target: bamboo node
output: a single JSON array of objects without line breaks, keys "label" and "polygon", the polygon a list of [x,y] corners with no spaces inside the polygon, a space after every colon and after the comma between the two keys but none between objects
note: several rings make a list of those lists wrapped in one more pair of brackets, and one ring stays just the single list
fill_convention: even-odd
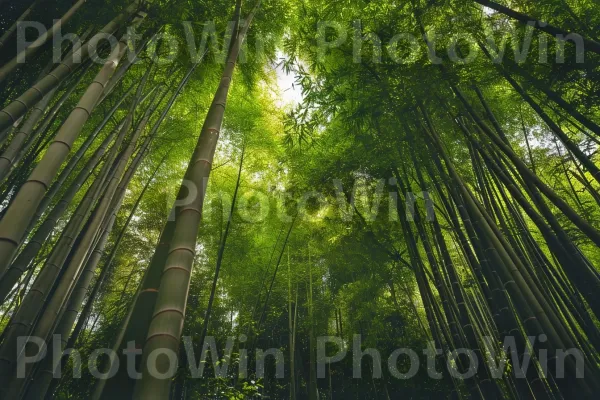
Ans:
[{"label": "bamboo node", "polygon": [[206,163],[210,166],[212,165],[212,162],[206,159],[200,158],[199,158],[194,161],[194,164],[201,162],[205,162]]},{"label": "bamboo node", "polygon": [[67,142],[62,140],[55,140],[51,143],[53,144],[56,143],[60,143],[64,144],[67,148],[70,153],[71,149],[71,145]]},{"label": "bamboo node", "polygon": [[50,76],[55,79],[55,80],[57,83],[60,82],[60,79],[51,72],[51,73],[48,74],[48,76]]},{"label": "bamboo node", "polygon": [[34,85],[33,84],[32,89],[38,92],[40,96],[41,97],[43,98],[44,97],[44,93]]},{"label": "bamboo node", "polygon": [[20,244],[16,241],[8,237],[0,237],[0,241],[7,241],[12,243],[16,245]]},{"label": "bamboo node", "polygon": [[5,110],[1,110],[0,112],[6,114],[10,118],[12,123],[16,122],[16,120],[9,112]]},{"label": "bamboo node", "polygon": [[[69,71],[70,72],[72,72],[72,70],[71,66],[67,64],[64,62],[60,62],[59,65],[62,65],[66,67]],[[48,74],[56,78],[57,79],[59,78],[55,77],[52,73]]]},{"label": "bamboo node", "polygon": [[31,182],[35,182],[41,184],[44,188],[45,191],[47,191],[49,186],[48,184],[40,180],[34,179],[30,179],[26,182],[28,183]]},{"label": "bamboo node", "polygon": [[178,338],[171,334],[166,332],[159,332],[161,333],[156,333],[151,335],[147,337],[145,343],[147,343],[152,339],[156,337],[163,336],[165,336],[171,338],[176,341],[177,344],[179,344],[179,338]]},{"label": "bamboo node", "polygon": [[190,272],[191,271],[184,267],[175,266],[171,266],[173,267],[168,267],[164,269],[162,274],[164,275],[167,272],[171,270],[182,270],[189,274]]},{"label": "bamboo node", "polygon": [[[93,80],[92,83],[94,83],[99,84],[102,88],[106,88],[107,84],[108,84],[108,82],[104,82],[104,83],[100,81],[96,80]],[[112,63],[115,63],[115,61],[112,61]]]},{"label": "bamboo node", "polygon": [[170,312],[174,312],[180,314],[183,318],[184,314],[183,311],[180,310],[175,308],[166,308],[157,311],[154,313],[152,318],[154,318],[160,314]]},{"label": "bamboo node", "polygon": [[201,211],[199,209],[192,207],[187,207],[180,209],[179,214],[181,214],[185,211],[193,211],[201,215]]},{"label": "bamboo node", "polygon": [[73,109],[80,109],[86,112],[86,113],[88,117],[89,118],[91,114],[92,113],[85,108],[80,106],[77,106]]}]

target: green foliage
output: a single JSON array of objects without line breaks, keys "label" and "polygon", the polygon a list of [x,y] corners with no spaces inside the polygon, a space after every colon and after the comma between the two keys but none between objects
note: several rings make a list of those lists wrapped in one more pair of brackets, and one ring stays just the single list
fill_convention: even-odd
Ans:
[{"label": "green foliage", "polygon": [[[430,192],[442,236],[472,314],[479,318],[486,301],[456,231],[466,229],[463,221],[456,227],[443,204],[442,195],[451,198],[449,176],[427,171],[435,169],[435,156],[422,111],[427,109],[451,162],[468,189],[519,250],[533,272],[529,246],[509,212],[513,206],[554,273],[563,277],[564,267],[534,221],[528,217],[485,166],[485,182],[475,169],[474,147],[456,123],[469,115],[450,88],[457,85],[490,127],[493,123],[472,87],[480,88],[507,140],[518,157],[588,223],[600,230],[600,204],[592,192],[600,187],[489,60],[480,52],[472,63],[451,63],[448,54],[453,33],[467,33],[482,41],[487,27],[497,39],[509,33],[525,39],[528,30],[499,13],[486,13],[473,1],[397,1],[265,0],[259,11],[248,38],[247,60],[239,64],[234,77],[205,202],[184,325],[184,335],[199,337],[204,321],[219,247],[228,217],[242,149],[246,149],[237,207],[234,213],[208,330],[222,350],[228,336],[248,335],[248,343],[262,348],[277,347],[286,355],[286,380],[274,379],[274,366],[268,363],[266,378],[259,379],[252,367],[256,355],[250,354],[250,375],[246,380],[236,377],[241,345],[235,344],[232,367],[225,378],[193,379],[180,370],[172,385],[188,399],[289,398],[289,302],[296,314],[298,398],[307,398],[310,381],[310,336],[339,335],[350,348],[353,334],[361,334],[363,348],[376,347],[385,358],[397,348],[425,349],[435,337],[435,324],[417,276],[421,268],[433,296],[428,300],[440,306],[446,298],[436,283],[430,257],[445,265],[439,242],[428,255],[416,224],[434,244],[434,227],[430,221],[411,222],[409,232],[402,223],[405,195],[394,180],[397,170],[410,193]],[[130,186],[107,247],[109,253],[138,196],[161,159],[167,156],[128,228],[77,345],[86,354],[99,347],[111,347],[146,271],[176,195],[224,66],[209,52],[172,108]],[[598,137],[575,121],[574,116],[550,101],[528,76],[555,91],[593,122],[600,123],[600,55],[587,52],[585,64],[575,64],[573,46],[566,46],[566,63],[540,63],[537,47],[546,34],[533,32],[532,51],[523,63],[513,62],[510,47],[504,67],[593,162],[598,163]],[[439,398],[452,389],[452,381],[429,379],[423,370],[413,380],[397,380],[385,372],[382,380],[353,380],[351,355],[327,372],[333,383],[317,381],[322,398],[386,398]],[[186,47],[185,31],[181,21],[191,20],[197,42],[208,21],[214,21],[222,47],[223,34],[234,10],[234,1],[158,0],[148,2],[147,33],[159,28]],[[594,38],[600,26],[600,13],[594,0],[502,1],[523,13]],[[420,26],[437,34],[436,46],[444,67],[429,62],[424,41],[413,63],[399,64],[391,58],[388,46],[383,46],[381,63],[372,61],[378,55],[371,42],[365,41],[360,62],[353,61],[353,20],[361,20],[361,34],[374,33],[386,45],[397,33],[408,33],[421,41]],[[94,113],[74,147],[78,148],[130,85],[136,85],[153,61],[146,54],[129,70],[113,94]],[[147,86],[175,89],[192,62],[187,51],[170,54],[167,45],[156,45],[161,58],[174,55],[174,63],[157,67]],[[600,259],[599,247],[550,201],[544,200],[561,227],[599,273]],[[86,10],[68,26],[80,32],[90,26],[99,27],[124,4],[117,1],[90,1]],[[321,21],[337,21],[349,34],[348,41],[323,53],[316,30]],[[94,380],[86,369],[83,379],[64,378],[55,393],[56,398],[89,398]],[[43,65],[34,63],[1,88],[5,100],[29,86]],[[292,74],[303,98],[299,104],[282,104],[278,78],[287,73]],[[60,112],[51,129],[57,129],[97,71],[92,67]],[[498,149],[494,150],[505,172],[514,178],[527,201],[534,202],[530,189]],[[85,160],[126,114],[124,106],[95,140]],[[2,328],[23,296],[18,293],[2,306]],[[39,259],[44,258],[66,223],[68,215],[61,220]],[[470,119],[468,125],[483,146],[493,145]],[[87,181],[68,210],[70,216],[91,181]],[[47,15],[60,15],[69,2],[61,1]],[[0,29],[17,15],[15,6],[0,22]],[[282,242],[295,214],[300,212],[287,243]],[[320,192],[325,204],[305,196],[309,192]],[[489,195],[496,198],[500,212],[486,202]],[[247,15],[254,2],[244,2],[242,16]],[[152,118],[152,124],[170,96],[170,91]],[[417,200],[416,208],[425,216],[425,202]],[[267,306],[263,306],[272,278],[274,282]],[[422,262],[420,267],[410,260],[411,251]],[[259,42],[264,44],[262,52],[251,51]],[[445,329],[450,317],[437,321]],[[390,193],[398,195],[399,212]],[[400,46],[397,51],[404,55],[410,49]],[[556,44],[551,42],[549,54],[555,54]],[[577,320],[574,331],[585,331]],[[2,188],[9,200],[10,185]],[[282,262],[274,275],[280,253]],[[403,360],[398,369],[409,368]],[[208,364],[206,377],[214,372]],[[423,186],[417,172],[425,176]]]}]

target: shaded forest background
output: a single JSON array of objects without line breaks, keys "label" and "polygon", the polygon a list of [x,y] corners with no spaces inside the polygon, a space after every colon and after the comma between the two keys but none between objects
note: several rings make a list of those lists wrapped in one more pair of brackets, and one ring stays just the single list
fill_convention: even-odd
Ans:
[{"label": "shaded forest background", "polygon": [[[127,3],[109,0],[13,1],[0,1],[0,227],[0,397],[7,398],[340,399],[457,398],[592,398],[600,389],[600,250],[600,169],[597,162],[600,137],[600,9],[595,0],[454,0],[360,1],[282,0],[247,1],[159,0]],[[52,62],[52,40],[28,51],[26,64],[15,63],[18,34],[12,30],[18,19],[37,21],[49,28],[62,16],[64,30],[85,38],[81,47],[62,44],[62,63]],[[25,369],[26,379],[16,377],[17,354],[37,351],[18,342],[18,336],[37,335],[50,344],[53,333],[62,335],[61,348],[78,348],[84,361],[80,379],[73,379],[73,360],[64,358],[62,378],[53,378],[50,357]],[[95,379],[85,361],[96,348],[123,349],[131,339],[145,354],[137,359],[142,380],[128,379],[123,367],[112,379]],[[144,365],[148,351],[158,348],[172,349],[181,363],[173,379],[152,378]],[[214,335],[220,356],[210,354],[202,380],[191,377],[180,336],[191,336],[197,364],[205,337]],[[338,336],[349,355],[326,368],[325,378],[316,378],[318,336]],[[388,356],[401,347],[414,349],[422,366],[412,379],[401,379],[386,366]],[[375,348],[382,354],[382,377],[375,378],[371,356],[362,358],[362,379],[353,379],[353,337],[360,334],[362,349]],[[483,360],[526,357],[526,349],[535,355],[525,377],[516,377],[514,361],[497,380]],[[274,358],[267,358],[265,377],[256,376],[254,348],[279,348],[285,357],[285,378],[277,379]],[[211,47],[194,58],[188,50],[190,28],[198,45],[209,21],[214,24],[219,52]],[[567,356],[564,377],[553,367],[556,354],[574,347],[582,352],[585,377],[575,378],[581,366]],[[100,42],[98,53],[107,63],[89,62],[87,42],[100,32],[112,33],[119,43]],[[460,348],[472,349],[480,361],[475,376],[460,380],[448,370],[467,371],[470,359],[451,353]],[[228,337],[236,337],[225,376],[214,378],[215,360],[223,355]],[[434,362],[441,379],[430,378],[423,349],[441,349]],[[410,34],[419,49],[407,63],[411,42],[389,45],[397,34]],[[574,31],[584,40],[584,49],[555,38]],[[134,25],[140,37],[135,48],[127,47],[125,30]],[[249,376],[237,376],[242,353],[248,353]],[[361,59],[356,63],[355,21],[360,21]],[[341,28],[349,37],[337,46],[322,46],[334,41]],[[514,56],[530,38],[530,48],[523,60]],[[539,351],[547,353],[549,370],[543,375]],[[399,357],[397,369],[406,373],[410,359]],[[99,370],[109,370],[109,359],[99,357]],[[513,350],[502,349],[507,337],[515,340]],[[83,63],[71,63],[74,53],[83,52]],[[504,36],[505,56],[495,61]],[[35,30],[28,30],[25,37],[35,40]],[[330,343],[329,355],[341,349]]]}]

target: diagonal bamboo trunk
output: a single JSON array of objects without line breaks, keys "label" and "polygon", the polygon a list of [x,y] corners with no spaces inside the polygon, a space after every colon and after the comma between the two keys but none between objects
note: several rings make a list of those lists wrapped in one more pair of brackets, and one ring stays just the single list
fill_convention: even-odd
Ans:
[{"label": "diagonal bamboo trunk", "polygon": [[[42,117],[42,115],[36,116],[37,109],[41,109],[42,113],[45,112],[48,102],[45,101],[48,97],[51,99],[48,94],[53,93],[58,89],[58,85],[57,87],[53,89],[43,98],[41,102],[46,102],[46,104],[44,107],[38,106],[33,108],[32,114],[27,118],[30,119],[34,116],[38,119],[30,125],[32,125],[30,129],[33,130],[37,121]],[[54,59],[49,62],[40,73],[36,79],[37,80],[41,79],[51,71],[54,64]],[[61,59],[70,57],[76,51],[80,49],[81,43],[75,43],[73,47],[64,54]],[[21,120],[26,116],[22,116],[13,126],[14,129],[21,127]],[[89,35],[90,29],[82,34],[82,40]],[[6,137],[2,136],[2,142],[5,142]]]},{"label": "diagonal bamboo trunk", "polygon": [[[67,166],[63,170],[58,178],[47,192],[39,206],[33,219],[25,235],[26,238],[33,228],[35,221],[38,221],[45,213],[48,207],[66,180],[70,177],[71,173],[92,144],[97,138],[99,134],[106,126],[115,113],[120,107],[123,102],[128,98],[131,93],[134,86],[132,84],[110,110],[102,121],[94,130],[69,161]],[[115,132],[119,130],[115,128]]]},{"label": "diagonal bamboo trunk", "polygon": [[0,84],[21,65],[25,63],[29,59],[49,40],[53,37],[55,33],[61,29],[62,25],[69,21],[72,17],[87,0],[79,0],[47,31],[46,31],[25,49],[18,54],[11,60],[0,68]]},{"label": "diagonal bamboo trunk", "polygon": [[[67,101],[77,88],[79,84],[85,77],[88,70],[93,66],[93,62],[88,62],[88,65],[84,69],[78,78],[61,96],[53,105],[44,117],[42,121],[35,130],[31,136],[27,140],[27,141],[17,156],[13,164],[17,164],[21,158],[23,158],[28,151],[34,146],[34,138],[45,136],[49,133],[48,131],[52,126],[59,114],[59,112]],[[97,104],[98,107],[101,103],[100,101]]]},{"label": "diagonal bamboo trunk", "polygon": [[13,255],[36,211],[44,195],[62,164],[70,151],[73,144],[90,115],[103,91],[105,85],[117,66],[126,48],[126,43],[121,40],[111,53],[109,58],[75,108],[64,122],[46,153],[27,180],[20,189],[11,205],[0,222],[0,273],[5,271]]},{"label": "diagonal bamboo trunk", "polygon": [[35,126],[42,117],[46,108],[54,96],[58,88],[54,88],[37,104],[33,108],[33,110],[27,119],[19,128],[8,146],[8,147],[0,157],[0,182],[4,181],[13,165],[13,164],[23,145]]},{"label": "diagonal bamboo trunk", "polygon": [[110,176],[111,168],[121,144],[131,125],[130,111],[119,128],[118,136],[98,176],[91,185],[66,226],[30,290],[25,298],[21,307],[14,318],[14,322],[5,329],[6,338],[0,348],[0,382],[5,382],[0,389],[6,386],[13,373],[12,366],[21,352],[17,345],[17,337],[29,334],[48,295],[57,278],[63,269],[63,265],[67,259],[75,242],[104,187],[105,180]]},{"label": "diagonal bamboo trunk", "polygon": [[[143,281],[117,336],[113,348],[119,355],[121,360],[125,360],[125,352],[121,351],[127,343],[132,341],[141,347],[149,325],[158,287],[160,283],[162,268],[166,259],[175,225],[173,221],[168,221],[161,235],[159,242],[149,266],[144,276]],[[120,368],[116,376],[108,380],[104,379],[98,379],[94,388],[92,399],[98,399],[102,398],[112,399],[116,396],[131,397],[134,382],[129,378],[125,369]],[[168,102],[150,134],[155,135],[170,111],[173,105],[187,83],[198,64],[194,64],[188,71],[182,79],[179,85]]]},{"label": "diagonal bamboo trunk", "polygon": [[584,220],[563,200],[549,187],[545,184],[534,174],[531,171],[503,141],[496,135],[492,131],[481,119],[466,99],[460,90],[453,86],[453,90],[477,124],[481,129],[511,161],[522,175],[524,179],[528,179],[531,182],[559,209],[585,234],[597,245],[600,246],[600,232]]},{"label": "diagonal bamboo trunk", "polygon": [[[577,121],[594,133],[600,138],[600,126],[578,111],[576,107],[567,101],[558,93],[551,89],[551,86],[541,81],[528,72],[527,70],[513,63],[512,67],[518,74],[522,76],[528,84],[530,84],[543,93],[553,102],[557,104]],[[487,54],[487,50],[480,42],[479,45]]]},{"label": "diagonal bamboo trunk", "polygon": [[[148,112],[134,133],[126,149],[122,152],[107,184],[103,191],[103,195],[87,226],[70,257],[69,263],[65,267],[59,282],[39,319],[36,323],[33,332],[33,336],[49,339],[54,331],[55,323],[61,319],[66,304],[93,250],[93,245],[100,231],[112,204],[120,201],[114,198],[128,162],[135,149],[136,144],[149,118]],[[22,387],[25,383],[26,379],[13,379],[10,392],[16,395],[22,391]],[[25,377],[31,375],[31,368],[26,371]],[[27,352],[27,346],[23,351]]]},{"label": "diagonal bamboo trunk", "polygon": [[[59,100],[57,100],[51,109],[46,113],[49,104],[52,100],[60,85],[58,85],[54,88],[37,104],[33,108],[31,112],[23,124],[19,124],[8,147],[0,158],[0,181],[5,180],[14,172],[14,168],[29,151],[36,142],[36,138],[40,138],[48,134],[47,130],[51,123],[54,122],[54,118],[68,97],[73,93],[92,65],[91,61],[88,61],[79,75],[74,81],[69,83],[66,90]],[[52,59],[49,64],[40,72],[38,79],[42,78],[49,73],[54,65]],[[66,54],[63,58],[67,58],[80,48],[81,43],[76,43]],[[82,34],[82,40],[89,35],[90,29]]]},{"label": "diagonal bamboo trunk", "polygon": [[139,62],[139,56],[142,51],[145,50],[148,44],[156,39],[156,36],[152,36],[143,41],[136,50],[134,54],[127,54],[126,60],[115,72],[107,84],[103,93],[101,97],[98,102],[100,104],[113,92],[117,85],[121,81],[123,77],[135,63]]},{"label": "diagonal bamboo trunk", "polygon": [[113,139],[118,129],[115,129],[104,141],[98,148],[94,154],[82,169],[61,198],[51,211],[22,251],[16,258],[4,275],[0,279],[0,300],[3,301],[9,291],[27,269],[38,253],[61,217],[63,216],[76,194],[98,164],[107,149],[108,145]]},{"label": "diagonal bamboo trunk", "polygon": [[55,93],[58,88],[56,87],[49,92],[33,109],[30,115],[20,127],[10,143],[8,147],[0,157],[0,182],[6,178],[11,168],[16,157],[19,153],[25,141],[31,133],[37,123],[42,117],[45,110],[49,104]]},{"label": "diagonal bamboo trunk", "polygon": [[[458,188],[462,191],[467,206],[475,222],[475,227],[480,230],[483,237],[495,251],[493,255],[496,259],[499,276],[509,293],[528,333],[537,335],[546,334],[549,342],[543,344],[537,343],[543,347],[548,346],[548,351],[553,355],[557,349],[575,348],[572,338],[565,329],[564,325],[556,315],[554,307],[548,303],[548,299],[544,298],[528,272],[515,255],[513,250],[507,243],[504,237],[483,209],[465,187],[461,184]],[[565,390],[574,383],[576,366],[567,360],[568,378],[560,381],[561,387]],[[589,392],[594,386],[593,380],[578,382],[582,390]],[[461,181],[448,158],[444,156],[449,171],[457,182]],[[434,142],[439,149],[444,149],[436,133],[430,133]],[[586,368],[595,369],[586,361]],[[555,376],[553,371],[550,375]]]},{"label": "diagonal bamboo trunk", "polygon": [[0,131],[14,123],[47,94],[51,90],[67,77],[76,69],[79,59],[86,60],[90,54],[90,44],[95,42],[107,34],[111,34],[121,27],[138,8],[138,4],[134,2],[121,13],[111,21],[97,34],[72,55],[63,61],[53,70],[20,96],[0,111]]},{"label": "diagonal bamboo trunk", "polygon": [[[499,65],[496,67],[514,89],[525,101],[540,117],[555,135],[569,150],[591,174],[596,181],[600,183],[600,170],[590,158],[582,152],[579,148],[558,125],[550,117],[542,108],[525,90],[522,86],[518,84],[506,70],[506,69]],[[490,56],[485,47],[481,47],[487,55]],[[600,128],[596,125],[592,124],[593,127],[594,125],[600,133]],[[569,105],[563,104],[565,106]]]},{"label": "diagonal bamboo trunk", "polygon": [[[143,188],[131,210],[127,219],[114,243],[110,254],[107,259],[105,264],[93,287],[83,308],[77,320],[77,323],[73,329],[64,348],[71,348],[75,347],[78,339],[97,299],[97,297],[105,283],[106,279],[113,270],[113,262],[118,251],[122,240],[141,202],[159,170],[163,165],[168,155],[168,152],[163,158],[150,177]],[[53,393],[54,389],[59,383],[61,379],[53,379],[52,383],[48,389],[47,394],[50,395]]]},{"label": "diagonal bamboo trunk", "polygon": [[576,35],[581,37],[585,50],[594,52],[600,54],[600,43],[576,33],[569,32],[565,30],[538,20],[528,15],[518,12],[507,7],[489,0],[473,0],[477,3],[506,15],[518,21],[519,23],[527,25],[533,24],[535,28],[552,36],[562,35],[564,37]]},{"label": "diagonal bamboo trunk", "polygon": [[[197,145],[184,178],[196,186],[198,194],[191,203],[176,210],[175,233],[169,254],[165,264],[153,318],[149,328],[142,358],[142,378],[135,384],[134,399],[145,399],[151,397],[167,397],[170,389],[170,380],[157,378],[148,373],[147,364],[147,356],[156,348],[172,350],[177,355],[182,328],[195,249],[196,239],[201,216],[206,187],[223,119],[228,93],[237,59],[242,45],[254,16],[260,4],[260,0],[253,9],[233,44],[218,88],[205,120]],[[180,195],[184,195],[186,190],[183,186]]]},{"label": "diagonal bamboo trunk", "polygon": [[[290,400],[296,400],[296,388],[295,363],[295,338],[294,336],[295,320],[293,313],[293,308],[297,310],[297,303],[294,305],[292,298],[292,285],[290,257],[290,250],[288,245],[287,249],[288,267],[288,320],[289,352],[290,360],[289,364],[290,374],[290,396]],[[336,328],[337,326],[337,307],[336,309]],[[338,337],[339,335],[339,329],[338,331]]]},{"label": "diagonal bamboo trunk", "polygon": [[[89,286],[95,274],[96,269],[104,252],[104,248],[126,194],[126,190],[134,175],[146,155],[146,150],[153,137],[149,135],[144,144],[123,176],[113,197],[110,214],[105,218],[104,225],[100,238],[78,279],[73,291],[69,298],[68,303],[54,331],[54,335],[60,335],[61,345],[61,351],[65,348],[71,330],[85,298]],[[25,398],[34,400],[45,396],[52,381],[54,373],[54,368],[52,357],[46,357],[36,374]],[[131,220],[138,206],[150,183],[162,165],[162,161],[152,175],[138,199],[115,246],[119,243],[128,224]],[[93,304],[94,294],[101,283],[106,271],[108,271],[112,260],[108,261],[102,272],[95,287],[88,300],[88,304]],[[80,318],[81,323],[85,320],[85,309]],[[91,306],[87,310],[87,314],[91,310]],[[51,353],[57,350],[52,349]],[[127,157],[126,152],[123,157]]]},{"label": "diagonal bamboo trunk", "polygon": [[13,25],[12,25],[4,32],[0,38],[0,51],[4,47],[6,43],[12,36],[15,32],[18,26],[18,24],[26,19],[36,6],[39,1],[40,0],[36,0],[20,15]]}]

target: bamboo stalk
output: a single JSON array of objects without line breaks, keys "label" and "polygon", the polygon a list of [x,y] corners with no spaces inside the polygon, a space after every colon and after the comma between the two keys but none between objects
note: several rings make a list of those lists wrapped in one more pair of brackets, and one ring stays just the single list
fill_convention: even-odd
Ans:
[{"label": "bamboo stalk", "polygon": [[93,110],[104,89],[106,83],[114,71],[126,48],[126,43],[121,40],[114,49],[105,64],[80,100],[78,104],[65,121],[42,159],[22,186],[0,222],[0,273],[5,271],[15,252],[44,195],[62,164],[70,151],[73,144]]},{"label": "bamboo stalk", "polygon": [[53,37],[55,33],[61,29],[62,25],[69,21],[87,0],[78,0],[60,19],[56,21],[50,29],[46,31],[27,47],[19,53],[12,59],[0,68],[0,84],[21,65],[25,63],[29,59],[49,40]]},{"label": "bamboo stalk", "polygon": [[[134,399],[144,399],[152,396],[167,397],[170,389],[170,380],[159,378],[148,373],[147,358],[154,348],[168,349],[177,354],[188,295],[188,290],[195,251],[196,238],[202,212],[206,186],[221,128],[229,90],[238,56],[243,42],[260,2],[258,1],[233,44],[218,88],[207,115],[195,150],[184,178],[194,184],[197,191],[197,197],[189,204],[176,209],[175,233],[164,269],[154,313],[144,348],[142,362],[142,378],[135,384]],[[179,195],[184,195],[188,189],[182,187]]]},{"label": "bamboo stalk", "polygon": [[73,72],[77,67],[79,60],[83,61],[89,57],[91,48],[90,43],[94,43],[106,35],[113,33],[123,25],[136,10],[139,7],[135,1],[121,13],[111,21],[97,34],[69,57],[58,64],[56,68],[40,80],[34,85],[0,111],[0,130],[4,129],[16,121],[45,96],[51,90],[55,87]]}]

